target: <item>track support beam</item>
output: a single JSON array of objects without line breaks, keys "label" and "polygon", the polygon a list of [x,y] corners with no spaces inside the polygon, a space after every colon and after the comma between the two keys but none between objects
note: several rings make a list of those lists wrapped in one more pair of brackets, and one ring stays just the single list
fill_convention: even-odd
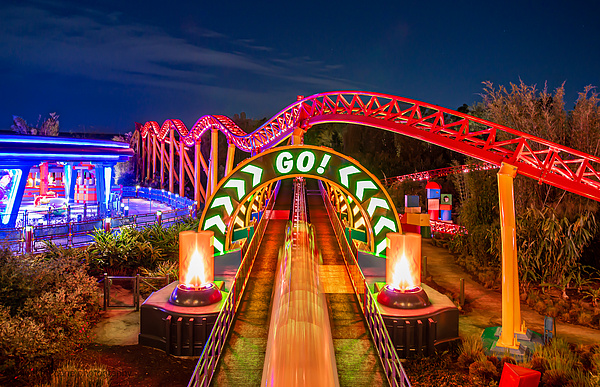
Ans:
[{"label": "track support beam", "polygon": [[526,330],[525,325],[521,320],[517,253],[516,238],[516,228],[514,198],[514,187],[513,182],[517,172],[517,167],[503,162],[497,175],[498,181],[501,226],[502,260],[502,332],[496,346],[510,348],[518,348],[519,344],[515,336],[516,333],[525,333]]}]

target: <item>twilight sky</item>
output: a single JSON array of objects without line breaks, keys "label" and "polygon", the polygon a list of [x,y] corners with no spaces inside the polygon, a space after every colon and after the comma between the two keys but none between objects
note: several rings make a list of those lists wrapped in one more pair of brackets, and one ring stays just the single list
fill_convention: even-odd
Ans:
[{"label": "twilight sky", "polygon": [[600,86],[600,1],[488,2],[321,1],[310,2],[210,1],[72,1],[68,0],[24,1],[3,0],[0,4],[0,81],[2,96],[0,106],[0,129],[9,129],[14,114],[24,117],[31,124],[52,111],[60,114],[61,132],[80,131],[80,125],[115,132],[132,131],[134,122],[180,118],[189,126],[206,113],[232,116],[244,110],[250,118],[270,117],[296,100],[296,96],[344,89],[382,92],[412,98],[454,109],[480,100],[481,82],[488,80],[497,85],[522,81],[554,89],[566,80],[567,108],[571,109],[578,93],[588,84]]}]

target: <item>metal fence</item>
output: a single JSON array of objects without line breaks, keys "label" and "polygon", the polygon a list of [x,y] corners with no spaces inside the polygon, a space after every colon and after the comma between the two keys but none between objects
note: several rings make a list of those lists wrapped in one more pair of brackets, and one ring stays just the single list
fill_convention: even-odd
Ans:
[{"label": "metal fence", "polygon": [[[254,235],[244,254],[243,259],[233,282],[229,295],[224,304],[223,308],[218,316],[213,329],[208,339],[189,383],[187,387],[198,387],[196,386],[208,387],[211,381],[226,340],[236,312],[241,302],[248,279],[251,270],[269,220],[270,216],[262,216]],[[281,182],[278,182],[276,188],[269,199],[266,210],[270,212],[273,208]]]},{"label": "metal fence", "polygon": [[344,258],[350,277],[352,285],[368,325],[373,341],[378,353],[390,386],[395,387],[411,387],[410,382],[401,364],[399,355],[397,353],[392,342],[382,317],[377,307],[375,298],[369,290],[368,284],[358,264],[356,257],[352,251],[345,236],[343,227],[335,212],[323,185],[319,181],[319,185],[325,205]]},{"label": "metal fence", "polygon": [[0,248],[8,248],[15,254],[34,253],[39,253],[47,250],[47,244],[52,243],[57,246],[68,248],[85,246],[93,242],[93,232],[97,229],[119,229],[123,226],[132,226],[139,230],[160,222],[163,227],[168,227],[184,219],[194,215],[196,202],[190,199],[163,191],[142,187],[123,187],[123,198],[129,198],[133,197],[161,202],[173,208],[172,210],[155,213],[128,215],[119,214],[118,216],[104,219],[98,218],[95,214],[80,221],[74,221],[70,215],[64,221],[47,224],[38,224],[7,229],[0,229]]},{"label": "metal fence", "polygon": [[[135,276],[110,276],[105,272],[103,276],[98,282],[98,283],[103,285],[103,310],[105,311],[110,308],[135,308],[135,311],[139,311],[140,305],[141,285],[145,284],[155,291],[159,289],[148,281],[153,280],[160,280],[165,282],[165,286],[169,284],[171,279],[169,275],[162,277],[143,277],[138,274]],[[111,288],[115,281],[119,281],[129,283],[132,287],[132,304],[111,304]]]}]

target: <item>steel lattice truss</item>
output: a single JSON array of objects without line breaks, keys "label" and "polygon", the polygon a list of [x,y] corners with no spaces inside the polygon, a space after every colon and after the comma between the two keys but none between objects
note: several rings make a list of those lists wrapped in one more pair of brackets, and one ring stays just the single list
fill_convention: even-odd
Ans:
[{"label": "steel lattice truss", "polygon": [[429,180],[435,178],[461,173],[466,173],[474,171],[480,171],[498,168],[494,165],[485,163],[483,164],[468,164],[444,168],[414,173],[410,174],[387,178],[381,181],[386,185],[402,182],[406,180],[413,181]]},{"label": "steel lattice truss", "polygon": [[497,124],[445,108],[401,97],[377,93],[350,91],[338,91],[318,94],[302,99],[287,107],[255,131],[247,134],[225,116],[203,116],[189,131],[180,120],[167,120],[160,128],[157,122],[147,122],[142,129],[143,138],[151,131],[163,141],[172,127],[176,129],[187,146],[193,145],[206,130],[214,127],[220,130],[242,151],[257,153],[276,145],[291,135],[295,128],[307,129],[316,124],[328,122],[340,122],[366,125],[406,135],[456,151],[497,166],[504,162],[517,166],[518,173],[569,191],[600,201],[600,158]]}]

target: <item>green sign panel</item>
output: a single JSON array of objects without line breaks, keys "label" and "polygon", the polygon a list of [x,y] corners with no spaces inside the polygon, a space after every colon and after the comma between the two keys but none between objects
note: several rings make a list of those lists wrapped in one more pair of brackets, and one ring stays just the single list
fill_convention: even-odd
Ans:
[{"label": "green sign panel", "polygon": [[262,186],[275,181],[299,176],[324,180],[338,187],[352,197],[368,216],[372,247],[377,255],[384,252],[386,247],[385,235],[389,232],[401,232],[398,215],[386,191],[375,177],[355,160],[328,148],[302,145],[273,148],[243,162],[230,173],[217,187],[215,193],[207,202],[201,220],[201,230],[210,230],[214,232],[214,249],[223,253],[229,246],[229,241],[238,211],[243,203]]}]

